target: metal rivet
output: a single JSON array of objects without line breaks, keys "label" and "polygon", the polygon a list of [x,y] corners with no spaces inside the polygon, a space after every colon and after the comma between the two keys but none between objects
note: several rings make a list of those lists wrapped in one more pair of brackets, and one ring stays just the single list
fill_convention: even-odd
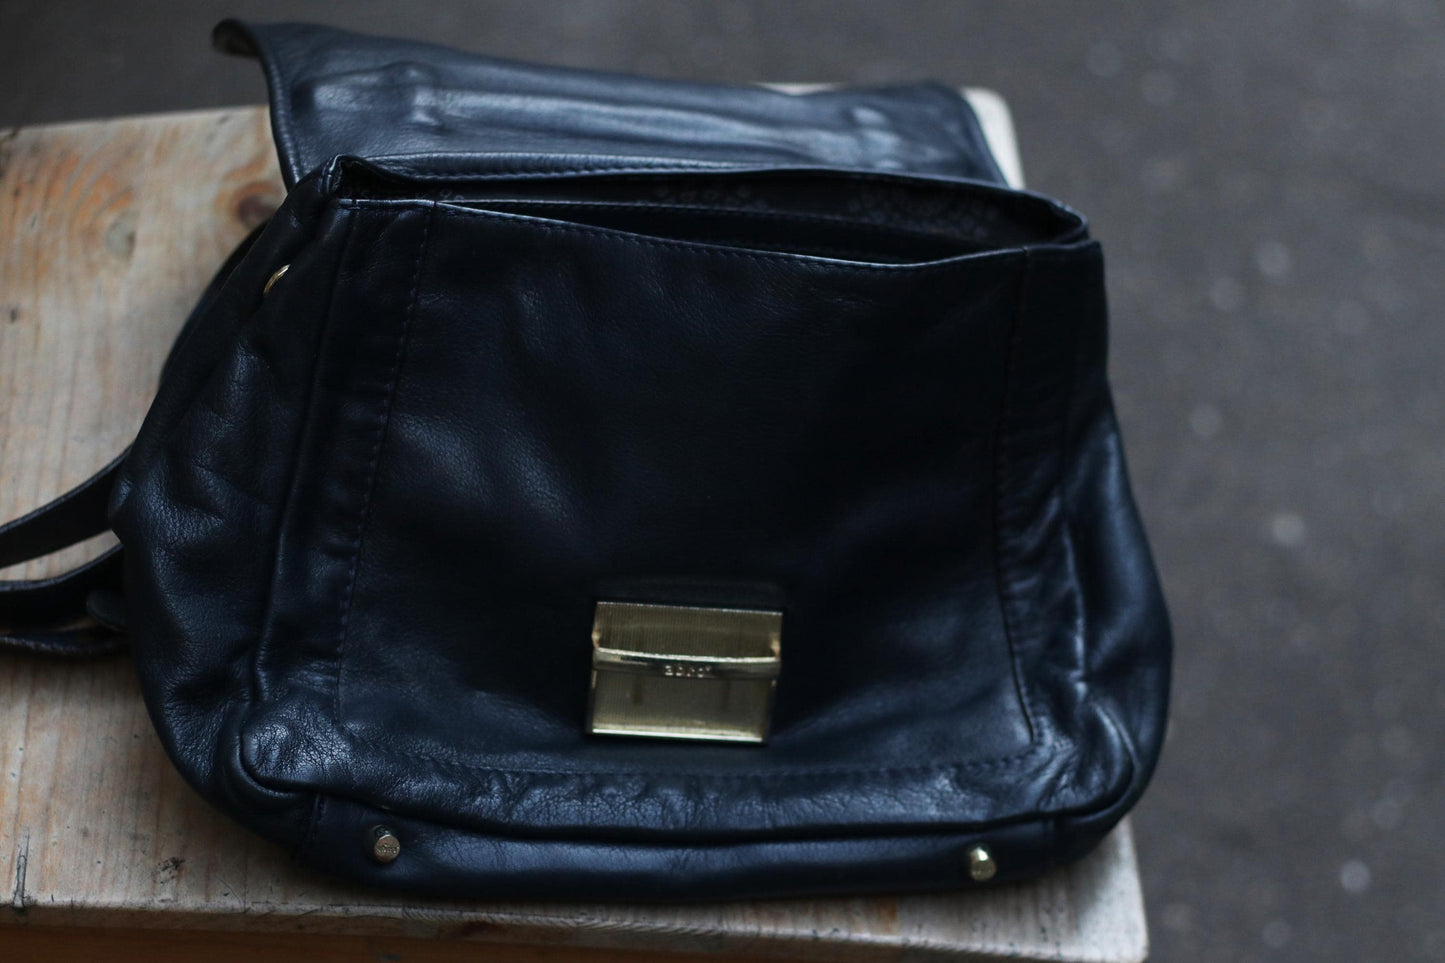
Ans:
[{"label": "metal rivet", "polygon": [[387,828],[383,826],[375,826],[372,830],[372,856],[379,863],[388,864],[396,860],[400,854],[401,846],[399,839]]},{"label": "metal rivet", "polygon": [[285,275],[289,268],[289,263],[283,265],[270,275],[263,288],[263,297],[269,294],[274,285]]},{"label": "metal rivet", "polygon": [[968,853],[969,876],[976,882],[985,882],[993,878],[997,871],[997,865],[992,855],[984,846],[979,845],[971,848]]}]

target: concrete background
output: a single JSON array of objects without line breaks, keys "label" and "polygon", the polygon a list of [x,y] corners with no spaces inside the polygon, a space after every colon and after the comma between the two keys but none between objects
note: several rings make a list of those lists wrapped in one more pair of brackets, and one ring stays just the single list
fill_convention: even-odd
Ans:
[{"label": "concrete background", "polygon": [[1178,643],[1174,721],[1164,760],[1136,821],[1156,960],[1445,960],[1445,848],[1442,844],[1445,593],[1445,403],[1443,301],[1445,12],[1427,0],[1058,4],[1054,2],[866,3],[603,2],[387,3],[0,0],[0,126],[259,101],[264,87],[253,64],[208,53],[208,28],[223,15],[302,19],[425,38],[510,57],[695,78],[868,81],[924,77],[994,87],[1013,105],[1030,184],[1088,212],[1109,256],[1113,325],[1112,372],[1139,497],[1170,597]]}]

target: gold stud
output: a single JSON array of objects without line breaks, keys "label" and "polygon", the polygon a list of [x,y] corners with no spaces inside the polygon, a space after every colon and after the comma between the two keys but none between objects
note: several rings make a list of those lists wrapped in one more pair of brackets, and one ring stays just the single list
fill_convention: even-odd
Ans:
[{"label": "gold stud", "polygon": [[399,839],[387,828],[383,826],[375,826],[372,830],[372,856],[378,863],[389,864],[396,860],[400,854],[401,848]]},{"label": "gold stud", "polygon": [[972,880],[979,882],[985,882],[993,878],[997,871],[997,864],[988,849],[981,845],[976,845],[969,850],[968,855],[969,874]]},{"label": "gold stud", "polygon": [[270,275],[263,288],[263,297],[269,294],[274,285],[285,275],[289,268],[289,263],[283,265]]}]

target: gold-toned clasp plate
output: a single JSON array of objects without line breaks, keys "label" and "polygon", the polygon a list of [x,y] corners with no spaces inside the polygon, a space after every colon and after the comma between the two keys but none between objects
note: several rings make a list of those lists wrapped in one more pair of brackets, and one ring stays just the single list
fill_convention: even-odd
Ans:
[{"label": "gold-toned clasp plate", "polygon": [[597,603],[592,634],[592,679],[588,731],[597,734],[761,743],[766,740],[780,659],[782,613],[778,611],[716,608],[602,601]]}]

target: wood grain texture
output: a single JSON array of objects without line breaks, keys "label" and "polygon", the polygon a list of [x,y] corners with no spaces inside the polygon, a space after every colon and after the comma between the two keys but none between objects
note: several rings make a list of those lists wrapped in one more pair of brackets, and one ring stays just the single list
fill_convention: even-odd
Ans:
[{"label": "wood grain texture", "polygon": [[[125,659],[76,666],[6,655],[0,659],[0,893],[10,895],[0,925],[230,931],[277,939],[286,934],[334,934],[335,959],[366,959],[380,940],[468,940],[533,946],[501,959],[542,959],[540,947],[838,960],[941,959],[1139,960],[1145,956],[1146,934],[1131,837],[1125,824],[1089,859],[1030,884],[959,894],[672,907],[551,904],[480,904],[415,900],[342,886],[298,869],[278,849],[245,833],[200,801],[165,760]],[[263,108],[238,109],[0,131],[0,518],[27,511],[89,475],[129,441],[143,416],[172,337],[216,264],[282,197]],[[74,561],[81,549],[4,573],[34,576]],[[436,956],[400,955],[400,959],[454,959],[450,944],[435,944]]]},{"label": "wood grain texture", "polygon": [[[579,958],[589,963],[719,963],[718,955],[640,952],[632,949],[579,949],[567,946],[500,944],[384,936],[324,935],[283,933],[153,930],[27,926],[0,931],[0,954],[7,963],[55,963],[68,960],[114,963],[251,963],[266,959],[312,963],[472,963],[575,963]],[[747,963],[748,958],[731,956],[728,963]]]}]

